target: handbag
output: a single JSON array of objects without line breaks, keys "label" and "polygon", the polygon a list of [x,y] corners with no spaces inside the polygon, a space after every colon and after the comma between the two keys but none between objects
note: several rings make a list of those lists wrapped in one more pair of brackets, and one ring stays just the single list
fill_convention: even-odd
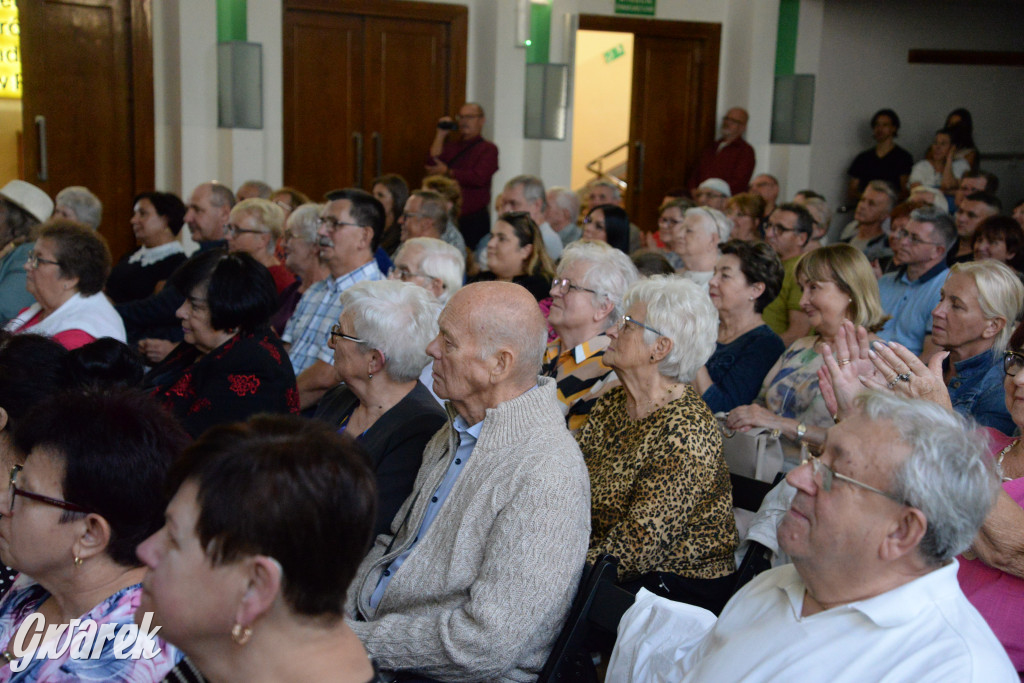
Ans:
[{"label": "handbag", "polygon": [[720,412],[715,415],[722,435],[723,455],[730,472],[749,478],[771,483],[783,467],[784,457],[778,431],[761,427],[753,428],[745,432],[733,430],[726,427],[725,423],[727,415]]}]

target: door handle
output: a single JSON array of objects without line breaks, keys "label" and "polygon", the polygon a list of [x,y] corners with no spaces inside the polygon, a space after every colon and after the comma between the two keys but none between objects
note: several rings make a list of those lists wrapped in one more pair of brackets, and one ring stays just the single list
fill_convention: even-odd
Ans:
[{"label": "door handle", "polygon": [[374,131],[372,135],[375,147],[375,177],[380,177],[382,174],[382,135],[378,132]]},{"label": "door handle", "polygon": [[37,132],[39,163],[37,173],[37,179],[42,182],[48,181],[47,141],[46,134],[46,118],[42,115],[36,115],[34,120]]},{"label": "door handle", "polygon": [[634,143],[637,151],[637,176],[635,180],[635,189],[638,193],[643,191],[643,183],[645,159],[645,146],[643,142],[638,140]]},{"label": "door handle", "polygon": [[356,131],[351,134],[355,142],[355,177],[353,185],[358,186],[362,185],[363,171],[363,136],[361,132]]}]

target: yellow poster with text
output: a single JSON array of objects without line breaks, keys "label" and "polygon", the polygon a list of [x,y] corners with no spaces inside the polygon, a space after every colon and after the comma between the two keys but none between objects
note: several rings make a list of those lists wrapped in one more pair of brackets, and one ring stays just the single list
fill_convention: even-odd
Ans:
[{"label": "yellow poster with text", "polygon": [[0,97],[20,99],[22,95],[22,83],[20,53],[20,27],[16,0],[0,0]]}]

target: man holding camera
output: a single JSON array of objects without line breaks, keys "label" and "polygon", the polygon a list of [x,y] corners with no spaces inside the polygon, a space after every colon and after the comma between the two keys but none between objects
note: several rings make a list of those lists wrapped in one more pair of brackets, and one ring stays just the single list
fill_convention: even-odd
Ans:
[{"label": "man holding camera", "polygon": [[459,183],[462,193],[462,208],[459,220],[459,227],[470,250],[474,249],[481,238],[490,232],[489,206],[491,201],[491,179],[498,169],[498,149],[494,144],[484,139],[481,134],[485,121],[484,110],[478,103],[466,103],[459,110],[456,121],[447,115],[439,119],[435,136],[430,148],[430,157],[426,166],[427,173],[451,177]]}]

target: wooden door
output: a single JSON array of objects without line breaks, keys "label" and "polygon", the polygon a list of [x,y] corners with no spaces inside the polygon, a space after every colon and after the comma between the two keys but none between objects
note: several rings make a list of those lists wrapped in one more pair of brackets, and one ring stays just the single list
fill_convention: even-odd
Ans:
[{"label": "wooden door", "polygon": [[625,207],[633,222],[641,226],[656,226],[658,207],[668,190],[684,186],[687,171],[696,161],[702,149],[715,138],[717,87],[720,41],[720,24],[626,19],[615,17],[580,16],[580,29],[631,32],[635,35],[630,131],[630,149]]},{"label": "wooden door", "polygon": [[372,178],[382,173],[399,172],[413,188],[418,186],[424,174],[424,163],[437,119],[445,113],[453,113],[463,102],[465,87],[467,12],[466,7],[415,2],[370,2],[351,0],[284,0],[284,181],[317,199],[333,188],[356,186],[368,189]]},{"label": "wooden door", "polygon": [[115,260],[136,246],[129,223],[132,197],[139,191],[154,189],[152,63],[148,0],[36,0],[19,3],[24,84],[23,97],[23,143],[26,179],[44,189],[51,197],[68,185],[85,185],[103,201],[103,220],[100,231],[108,241]]}]

